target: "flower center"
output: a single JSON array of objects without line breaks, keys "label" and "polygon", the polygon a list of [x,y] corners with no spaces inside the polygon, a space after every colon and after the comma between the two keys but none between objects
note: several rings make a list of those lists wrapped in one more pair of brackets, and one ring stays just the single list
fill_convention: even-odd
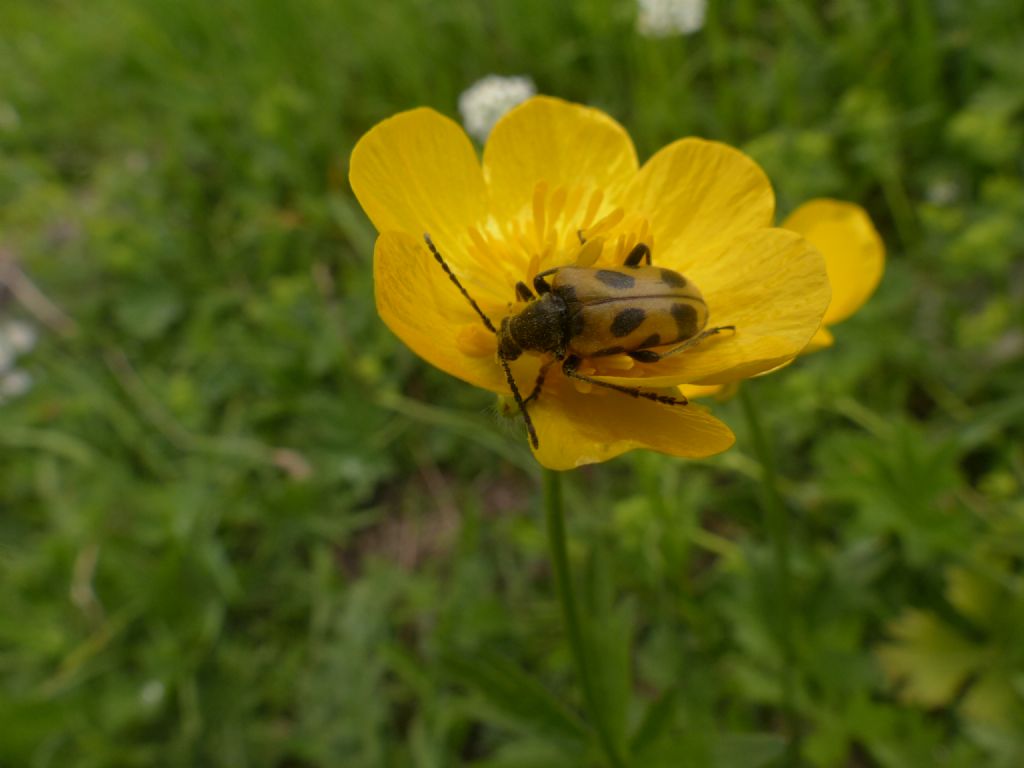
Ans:
[{"label": "flower center", "polygon": [[[469,228],[469,255],[477,262],[480,274],[492,276],[489,282],[508,298],[504,304],[481,302],[483,309],[497,326],[505,316],[518,313],[527,304],[516,297],[516,284],[522,282],[533,292],[533,280],[541,272],[563,266],[621,268],[636,245],[643,243],[653,250],[654,244],[649,222],[644,216],[607,202],[603,190],[580,185],[551,187],[545,180],[535,185],[531,199],[517,217],[502,221],[491,219],[485,224]],[[459,330],[455,342],[464,355],[478,358],[497,357],[496,337],[477,323],[468,323]],[[625,354],[587,358],[577,370],[585,376],[615,376],[643,365]],[[541,362],[537,355],[525,355],[512,365],[517,379],[532,380]],[[607,394],[607,390],[573,378],[572,383],[582,393]]]},{"label": "flower center", "polygon": [[619,267],[633,246],[641,242],[654,247],[648,219],[607,202],[603,190],[580,185],[551,187],[545,180],[535,184],[531,200],[518,217],[503,221],[489,220],[486,225],[468,228],[470,255],[486,274],[497,274],[501,283],[508,286],[508,295],[514,297],[516,283],[521,281],[532,287],[532,280],[539,272],[559,266],[592,266],[598,263]]}]

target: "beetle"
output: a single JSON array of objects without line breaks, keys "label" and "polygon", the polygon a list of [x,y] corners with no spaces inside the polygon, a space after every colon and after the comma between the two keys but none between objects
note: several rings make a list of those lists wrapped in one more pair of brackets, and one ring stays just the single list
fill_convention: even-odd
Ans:
[{"label": "beetle", "polygon": [[[653,363],[683,351],[724,330],[735,330],[734,326],[707,327],[708,308],[698,288],[678,272],[652,265],[650,246],[638,243],[628,254],[621,268],[562,266],[539,272],[533,279],[533,290],[522,281],[515,284],[516,299],[527,304],[520,311],[505,317],[497,328],[464,288],[427,233],[423,238],[436,261],[497,339],[498,356],[515,401],[522,414],[534,449],[540,445],[526,405],[540,396],[548,369],[555,362],[560,362],[564,376],[638,398],[644,398],[664,404],[681,406],[689,404],[684,395],[674,396],[597,380],[578,371],[584,359],[623,355],[644,363]],[[549,354],[550,358],[540,367],[532,393],[523,399],[508,364],[526,352]],[[662,352],[655,348],[675,345]]]}]

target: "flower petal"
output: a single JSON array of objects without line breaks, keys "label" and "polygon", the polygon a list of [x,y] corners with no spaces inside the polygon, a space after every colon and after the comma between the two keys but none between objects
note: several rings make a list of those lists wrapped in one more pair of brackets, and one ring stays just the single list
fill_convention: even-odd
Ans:
[{"label": "flower petal", "polygon": [[669,406],[612,392],[581,394],[568,382],[561,380],[546,386],[540,398],[529,408],[539,439],[539,448],[533,452],[539,462],[550,469],[565,470],[587,464],[605,461],[630,450],[644,448],[686,458],[708,457],[726,450],[734,444],[734,436],[727,426],[699,405]]},{"label": "flower petal", "polygon": [[635,150],[629,135],[621,125],[600,110],[549,97],[534,97],[508,112],[495,126],[484,148],[483,161],[484,172],[490,192],[492,212],[500,219],[514,216],[531,201],[537,181],[545,180],[550,188],[584,186],[604,191],[604,200],[615,199],[635,173],[638,165]]},{"label": "flower petal", "polygon": [[815,334],[811,341],[810,341],[801,354],[807,354],[825,349],[834,345],[834,335],[823,325]]},{"label": "flower petal", "polygon": [[729,241],[750,230],[772,226],[774,214],[774,194],[767,176],[753,160],[741,152],[724,144],[688,137],[668,145],[648,160],[631,182],[625,197],[625,206],[649,217],[654,238],[654,258],[661,261],[668,250],[676,252],[675,268],[685,272],[707,253],[720,251]]},{"label": "flower petal", "polygon": [[739,382],[734,382],[730,384],[718,385],[697,385],[687,384],[679,387],[685,397],[691,400],[703,398],[713,398],[718,402],[724,402],[730,399],[738,392]]},{"label": "flower petal", "polygon": [[[486,193],[481,169],[473,145],[457,123],[431,109],[419,108],[398,114],[379,123],[359,140],[351,155],[349,175],[350,183],[360,204],[379,232],[393,230],[405,232],[418,237],[428,232],[439,245],[449,249],[464,236],[467,227],[486,217]],[[453,252],[450,257],[454,265],[458,263],[458,254]]]},{"label": "flower petal", "polygon": [[[802,351],[818,329],[831,296],[823,259],[814,247],[796,233],[780,229],[763,229],[742,236],[714,258],[691,266],[687,275],[702,291],[710,312],[709,326],[735,325],[735,332],[724,331],[679,354],[648,365],[639,365],[629,373],[633,377],[642,377],[644,386],[654,387],[684,384],[722,384],[753,376],[784,364]],[[606,381],[636,384],[636,378],[600,377]]]},{"label": "flower petal", "polygon": [[509,391],[494,354],[483,355],[465,340],[467,330],[483,323],[434,260],[421,239],[408,234],[397,232],[385,232],[377,238],[374,257],[374,279],[377,310],[386,325],[415,353],[437,367],[469,383],[500,393]]},{"label": "flower petal", "polygon": [[823,323],[830,326],[849,317],[863,305],[876,289],[884,271],[885,249],[881,238],[864,209],[852,203],[828,199],[815,199],[801,205],[783,222],[782,227],[798,232],[810,241],[824,257],[832,287],[832,300]]}]

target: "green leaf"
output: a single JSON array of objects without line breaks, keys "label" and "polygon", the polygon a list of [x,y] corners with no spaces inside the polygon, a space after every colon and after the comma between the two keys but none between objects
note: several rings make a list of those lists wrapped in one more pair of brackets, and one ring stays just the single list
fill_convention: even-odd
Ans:
[{"label": "green leaf", "polygon": [[903,684],[899,694],[904,700],[927,706],[940,706],[950,703],[966,680],[985,661],[985,651],[974,645],[930,614],[911,609],[889,626],[895,640],[877,651],[880,661],[890,679]]},{"label": "green leaf", "polygon": [[564,741],[582,743],[590,738],[589,730],[580,718],[537,680],[504,656],[486,650],[467,652],[450,651],[444,654],[441,661],[444,671],[453,679],[465,686],[483,702],[486,708],[478,713],[531,736],[543,735]]},{"label": "green leaf", "polygon": [[651,703],[644,714],[630,741],[631,754],[641,753],[655,744],[658,740],[664,736],[672,725],[677,703],[677,692],[675,688],[670,688]]},{"label": "green leaf", "polygon": [[587,759],[587,753],[581,749],[568,749],[563,745],[554,745],[550,743],[531,739],[522,739],[504,745],[491,757],[482,761],[472,763],[473,768],[563,768],[569,765],[589,765],[593,763]]},{"label": "green leaf", "polygon": [[713,750],[713,765],[717,768],[759,768],[778,758],[785,748],[785,739],[778,734],[766,733],[739,733],[735,734],[725,734],[720,737]]},{"label": "green leaf", "polygon": [[964,697],[959,708],[964,715],[971,720],[991,726],[1009,728],[1015,724],[1015,715],[1019,719],[1024,712],[1024,702],[1014,689],[1010,680],[1001,672],[990,671],[980,676]]},{"label": "green leaf", "polygon": [[952,567],[947,570],[947,599],[962,615],[976,621],[981,627],[990,622],[998,609],[1000,595],[994,585],[980,574],[962,567]]},{"label": "green leaf", "polygon": [[595,715],[610,735],[618,753],[623,754],[627,743],[628,717],[632,686],[631,663],[631,646],[633,619],[632,603],[623,601],[616,605],[610,561],[603,548],[599,546],[593,549],[586,565],[581,610],[581,625],[589,673],[593,687]]},{"label": "green leaf", "polygon": [[155,339],[164,333],[183,313],[183,304],[178,294],[172,288],[155,288],[127,295],[115,308],[116,318],[121,329],[134,337],[145,340]]}]

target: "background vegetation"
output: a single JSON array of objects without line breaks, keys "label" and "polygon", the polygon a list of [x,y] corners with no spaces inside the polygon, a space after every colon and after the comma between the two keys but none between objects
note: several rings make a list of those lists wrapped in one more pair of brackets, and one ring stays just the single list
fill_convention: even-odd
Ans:
[{"label": "background vegetation", "polygon": [[[742,145],[770,171],[784,214],[810,196],[834,196],[866,205],[890,248],[887,275],[870,305],[836,330],[838,346],[751,385],[772,439],[794,528],[796,698],[809,766],[1016,766],[1024,764],[1024,165],[1024,9],[1011,0],[712,2],[705,28],[690,38],[639,38],[631,2],[363,0],[7,0],[0,5],[0,238],[10,290],[0,313],[34,319],[42,338],[23,364],[36,380],[30,393],[0,405],[0,764],[7,766],[589,766],[576,708],[580,703],[547,566],[538,477],[518,424],[503,427],[488,396],[425,366],[389,334],[374,314],[370,265],[374,233],[346,187],[347,157],[356,138],[381,117],[424,103],[453,115],[459,92],[488,72],[532,75],[541,91],[605,108],[629,128],[643,156],[680,135],[698,134]],[[638,766],[758,766],[780,755],[780,663],[755,462],[738,402],[715,410],[738,431],[738,447],[713,461],[686,463],[640,453],[566,477],[571,544],[587,607],[611,658],[601,678],[609,713]],[[42,295],[14,276],[11,259]]]}]

